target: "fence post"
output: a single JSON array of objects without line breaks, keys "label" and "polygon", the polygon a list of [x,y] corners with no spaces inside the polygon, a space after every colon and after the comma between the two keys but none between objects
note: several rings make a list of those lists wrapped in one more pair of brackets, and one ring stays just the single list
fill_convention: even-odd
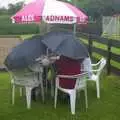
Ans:
[{"label": "fence post", "polygon": [[108,49],[107,62],[107,74],[109,75],[111,71],[111,66],[110,62],[111,58],[111,47],[112,43],[110,39],[108,39]]},{"label": "fence post", "polygon": [[92,58],[92,47],[93,41],[92,43],[92,38],[91,34],[89,34],[88,39],[88,49],[90,57]]}]

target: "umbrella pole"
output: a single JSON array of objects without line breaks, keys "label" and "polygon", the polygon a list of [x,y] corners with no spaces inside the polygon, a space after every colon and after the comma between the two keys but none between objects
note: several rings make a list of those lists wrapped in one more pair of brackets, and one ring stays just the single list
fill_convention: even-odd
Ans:
[{"label": "umbrella pole", "polygon": [[75,36],[76,34],[76,22],[73,27],[73,32]]},{"label": "umbrella pole", "polygon": [[39,33],[41,36],[41,23],[38,24],[39,28]]},{"label": "umbrella pole", "polygon": [[47,24],[47,32],[50,32],[50,24]]},{"label": "umbrella pole", "polygon": [[[46,89],[46,94],[48,90],[48,81],[47,77],[48,71],[48,67],[46,65],[45,70],[45,77],[46,75],[45,79]],[[49,51],[48,47],[46,52],[47,56],[49,55]]]},{"label": "umbrella pole", "polygon": [[[76,35],[76,29],[77,27],[75,22],[73,28],[74,35]],[[74,0],[74,5],[77,6],[77,0]]]}]

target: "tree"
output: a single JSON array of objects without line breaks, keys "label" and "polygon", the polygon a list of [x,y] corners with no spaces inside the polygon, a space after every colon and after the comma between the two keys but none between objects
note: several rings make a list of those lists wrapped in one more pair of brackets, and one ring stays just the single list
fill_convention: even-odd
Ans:
[{"label": "tree", "polygon": [[8,13],[6,12],[8,12],[6,8],[2,7],[1,9],[0,7],[0,15],[4,15]]},{"label": "tree", "polygon": [[119,8],[120,4],[120,1],[118,0],[84,0],[82,1],[87,1],[87,4],[84,4],[84,9],[86,10],[88,14],[94,17],[97,17],[101,15],[112,15],[118,13],[120,13],[120,6]]},{"label": "tree", "polygon": [[21,9],[24,3],[23,2],[19,2],[15,4],[9,4],[8,7],[8,14],[14,14],[19,10]]},{"label": "tree", "polygon": [[71,0],[70,3],[74,4],[75,2],[76,1],[77,4],[75,5],[79,8],[82,8],[88,15],[89,16],[93,17],[94,19],[99,18],[99,16],[105,15],[110,16],[108,15],[113,15],[119,13],[120,13],[120,0],[75,0]]}]

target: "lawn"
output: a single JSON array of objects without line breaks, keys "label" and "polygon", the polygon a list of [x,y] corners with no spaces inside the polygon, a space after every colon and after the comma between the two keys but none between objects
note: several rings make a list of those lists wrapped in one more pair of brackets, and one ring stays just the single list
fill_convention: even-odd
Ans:
[{"label": "lawn", "polygon": [[17,90],[16,95],[16,99],[15,97],[16,102],[14,106],[11,105],[11,97],[10,80],[8,74],[5,72],[1,72],[0,75],[0,120],[48,120],[119,120],[120,116],[119,111],[120,113],[120,77],[114,76],[106,76],[105,71],[103,75],[102,74],[101,83],[101,98],[99,101],[96,97],[96,92],[95,85],[93,82],[89,82],[88,85],[88,99],[89,107],[86,113],[86,110],[85,112],[84,96],[83,92],[81,92],[81,96],[77,98],[76,113],[75,117],[71,115],[69,107],[68,102],[67,100],[58,100],[57,109],[54,109],[53,106],[53,99],[49,96],[46,97],[46,102],[44,103],[43,104],[41,99],[37,99],[37,101],[32,101],[32,108],[29,110],[26,109],[26,104],[25,106],[26,101],[25,100],[25,96],[21,97],[19,95]]}]

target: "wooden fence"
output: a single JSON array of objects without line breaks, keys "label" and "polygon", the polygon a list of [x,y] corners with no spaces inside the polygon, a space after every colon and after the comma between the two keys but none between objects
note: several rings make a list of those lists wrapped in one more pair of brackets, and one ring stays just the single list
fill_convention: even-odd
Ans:
[{"label": "wooden fence", "polygon": [[[85,43],[87,42],[87,44],[84,44],[87,46],[91,57],[94,59],[95,57],[93,56],[93,52],[94,52],[106,58],[107,60],[107,72],[108,74],[113,73],[118,74],[116,75],[120,75],[120,41],[111,39],[105,38],[95,35],[83,33],[76,33],[77,37],[81,38],[84,42]],[[101,46],[97,46],[97,47],[93,45],[94,43],[103,44],[101,45],[106,46],[106,49],[103,49],[99,47]],[[116,67],[110,63],[112,62],[110,61],[114,61],[118,63],[118,67]],[[118,49],[116,53],[114,53],[112,52],[112,48],[116,48]]]}]

